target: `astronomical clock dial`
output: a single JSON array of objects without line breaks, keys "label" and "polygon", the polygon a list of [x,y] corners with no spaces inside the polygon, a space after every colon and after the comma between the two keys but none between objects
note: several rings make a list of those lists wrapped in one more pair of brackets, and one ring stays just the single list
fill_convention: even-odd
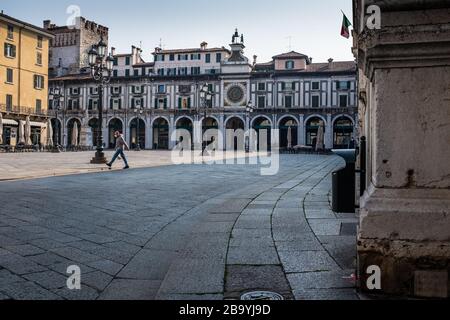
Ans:
[{"label": "astronomical clock dial", "polygon": [[226,86],[226,88],[225,101],[227,106],[241,106],[245,105],[247,96],[246,91],[246,87],[245,83],[232,83]]}]

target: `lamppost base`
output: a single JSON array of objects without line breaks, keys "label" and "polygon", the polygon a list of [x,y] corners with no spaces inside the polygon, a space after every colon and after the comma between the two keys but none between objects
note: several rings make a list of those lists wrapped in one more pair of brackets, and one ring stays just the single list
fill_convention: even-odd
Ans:
[{"label": "lamppost base", "polygon": [[97,152],[94,158],[92,158],[91,163],[92,164],[106,164],[107,162],[107,160],[104,153],[102,152]]}]

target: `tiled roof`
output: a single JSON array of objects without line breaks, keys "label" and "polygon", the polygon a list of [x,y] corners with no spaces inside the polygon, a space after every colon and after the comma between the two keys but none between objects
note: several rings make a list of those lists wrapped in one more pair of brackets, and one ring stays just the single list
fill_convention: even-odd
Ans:
[{"label": "tiled roof", "polygon": [[153,62],[149,62],[145,63],[141,63],[135,64],[132,66],[136,68],[141,67],[150,67],[155,65],[155,63]]},{"label": "tiled roof", "polygon": [[[313,72],[342,72],[347,71],[352,72],[356,72],[356,62],[352,61],[337,61],[330,63],[314,63],[307,65],[306,70],[295,70],[290,72],[306,72],[304,73]],[[255,71],[274,71],[275,66],[273,61],[271,62],[255,64]],[[285,71],[290,71],[288,70],[282,70]]]},{"label": "tiled roof", "polygon": [[330,72],[351,71],[356,71],[356,62],[352,61],[335,61],[337,62],[327,63],[314,63],[307,66],[306,72]]},{"label": "tiled roof", "polygon": [[304,58],[308,58],[308,56],[294,51],[290,51],[292,52],[285,53],[278,55],[274,56],[273,59],[287,59]]},{"label": "tiled roof", "polygon": [[59,81],[78,80],[87,80],[92,79],[92,77],[90,73],[85,73],[81,74],[73,74],[57,77],[53,77],[49,78],[49,81]]},{"label": "tiled roof", "polygon": [[198,48],[180,49],[176,49],[162,50],[158,52],[154,52],[154,54],[181,54],[185,53],[185,54],[189,53],[208,52],[213,52],[226,51],[229,53],[230,51],[224,47],[220,47],[222,48],[210,48],[204,49]]}]

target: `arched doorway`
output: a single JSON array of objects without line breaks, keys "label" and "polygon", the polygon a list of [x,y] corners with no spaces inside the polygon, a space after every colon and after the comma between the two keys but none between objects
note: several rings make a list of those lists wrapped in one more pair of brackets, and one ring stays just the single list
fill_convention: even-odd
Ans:
[{"label": "arched doorway", "polygon": [[316,147],[318,134],[319,129],[322,123],[324,126],[324,131],[325,129],[325,124],[324,120],[319,117],[311,117],[306,123],[306,144],[307,146]]},{"label": "arched doorway", "polygon": [[[135,150],[138,146],[138,119],[136,118],[131,121],[130,126],[130,147]],[[145,149],[145,145],[146,139],[145,135],[146,129],[146,125],[144,120],[143,119],[139,119],[139,145],[140,149]]]},{"label": "arched doorway", "polygon": [[[254,120],[253,124],[253,128],[256,132],[257,133],[257,137],[256,150],[259,151],[271,151],[271,134],[272,124],[270,120],[264,117],[259,117]],[[261,143],[260,139],[261,139],[260,135],[263,136],[265,135],[267,140],[265,146]],[[267,150],[261,150],[262,148],[266,148],[267,146]]]},{"label": "arched doorway", "polygon": [[121,120],[117,118],[115,118],[110,121],[108,127],[109,131],[108,145],[106,146],[110,149],[114,149],[116,140],[114,136],[114,132],[117,131],[123,133],[123,124]]},{"label": "arched doorway", "polygon": [[279,124],[279,126],[280,148],[283,149],[292,148],[298,145],[298,123],[295,118],[291,117],[286,117],[281,120]]},{"label": "arched doorway", "polygon": [[98,127],[99,122],[97,118],[93,118],[88,122],[88,126],[90,127],[92,135],[92,146],[97,147],[97,143],[99,134],[99,125]]},{"label": "arched doorway", "polygon": [[68,136],[67,145],[70,146],[74,146],[73,141],[73,139],[75,138],[74,136],[73,138],[75,122],[77,125],[77,132],[78,130],[77,139],[77,144],[79,147],[80,143],[80,137],[81,123],[78,119],[74,118],[68,121],[67,128],[67,138]]},{"label": "arched doorway", "polygon": [[352,143],[352,141],[354,130],[353,122],[348,118],[343,116],[339,118],[334,122],[333,130],[334,148],[337,149],[346,149],[356,147]]},{"label": "arched doorway", "polygon": [[186,144],[190,144],[193,150],[194,147],[193,142],[193,122],[188,118],[182,118],[177,121],[176,128],[178,130],[184,130],[188,131],[190,135],[189,139],[190,139],[188,143]]},{"label": "arched doorway", "polygon": [[55,118],[53,118],[52,120],[51,118],[51,123],[53,131],[53,139],[54,145],[57,145],[62,146],[62,133],[61,135],[62,129],[62,125],[60,120]]},{"label": "arched doorway", "polygon": [[[214,118],[208,117],[205,119],[203,119],[202,124],[202,139],[204,139],[205,137],[205,133],[209,130],[217,130],[219,129],[219,125],[216,119]],[[206,142],[202,140],[202,143],[207,145],[211,144],[213,142],[213,138],[217,142],[219,138],[218,133],[213,134],[215,135],[209,135],[206,137]]]},{"label": "arched doorway", "polygon": [[[237,117],[232,117],[226,122],[227,138],[227,147],[226,145],[227,150],[232,150],[236,151],[241,150],[243,151],[245,147],[245,123],[241,118]],[[233,145],[229,144],[233,143]]]},{"label": "arched doorway", "polygon": [[153,125],[153,149],[158,150],[168,150],[169,148],[169,124],[167,120],[163,118],[156,119]]}]

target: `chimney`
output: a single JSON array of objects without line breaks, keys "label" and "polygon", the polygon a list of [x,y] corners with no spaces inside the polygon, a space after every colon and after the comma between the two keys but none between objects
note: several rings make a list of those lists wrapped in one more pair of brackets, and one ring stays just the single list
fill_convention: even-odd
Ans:
[{"label": "chimney", "polygon": [[257,63],[257,57],[259,56],[255,55],[253,57],[253,65],[254,67]]},{"label": "chimney", "polygon": [[156,47],[155,49],[155,53],[160,53],[162,49],[160,47]]},{"label": "chimney", "polygon": [[115,56],[116,52],[116,48],[115,47],[111,47],[111,52],[112,56]]},{"label": "chimney", "polygon": [[329,69],[331,69],[333,64],[333,60],[334,61],[331,57],[329,60],[328,58],[328,65]]},{"label": "chimney", "polygon": [[43,23],[43,28],[47,30],[50,28],[51,24],[51,20],[44,20]]},{"label": "chimney", "polygon": [[201,50],[206,50],[208,45],[208,43],[206,42],[202,42],[200,45]]}]

